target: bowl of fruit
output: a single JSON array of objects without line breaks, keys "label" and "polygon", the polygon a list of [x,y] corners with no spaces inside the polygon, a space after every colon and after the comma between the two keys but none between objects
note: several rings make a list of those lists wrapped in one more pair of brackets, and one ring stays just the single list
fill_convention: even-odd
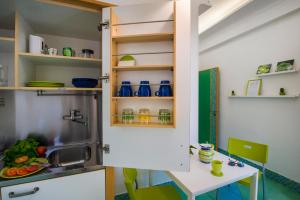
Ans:
[{"label": "bowl of fruit", "polygon": [[39,141],[33,138],[26,138],[28,139],[18,141],[12,146],[8,149],[4,151],[4,155],[2,159],[4,163],[4,167],[0,170],[0,177],[7,179],[12,179],[24,177],[34,174],[44,169],[47,165],[49,161],[45,158],[45,154],[47,150],[46,146],[41,145]]}]

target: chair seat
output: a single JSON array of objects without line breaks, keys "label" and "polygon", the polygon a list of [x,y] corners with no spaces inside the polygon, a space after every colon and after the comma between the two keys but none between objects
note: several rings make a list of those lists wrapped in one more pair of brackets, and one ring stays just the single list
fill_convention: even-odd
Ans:
[{"label": "chair seat", "polygon": [[[243,179],[238,182],[239,183],[246,186],[250,186],[251,182],[251,177],[250,177]],[[259,180],[261,178],[262,174],[259,170]]]},{"label": "chair seat", "polygon": [[137,200],[181,200],[181,198],[179,194],[173,186],[168,185],[166,186],[156,186],[145,188],[143,188],[136,190],[136,194]]}]

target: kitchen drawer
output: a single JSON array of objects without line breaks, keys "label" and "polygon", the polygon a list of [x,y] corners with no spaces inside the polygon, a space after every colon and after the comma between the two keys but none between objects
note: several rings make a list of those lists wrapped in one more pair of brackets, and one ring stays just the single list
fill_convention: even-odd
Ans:
[{"label": "kitchen drawer", "polygon": [[[87,200],[85,199],[94,200],[105,200],[105,170],[100,170],[91,172],[69,176],[57,178],[41,181],[29,183],[1,188],[1,192],[2,200],[14,200],[12,199],[21,200],[70,200]],[[21,195],[20,197],[16,197],[10,198],[9,195],[12,191],[16,196]]]}]

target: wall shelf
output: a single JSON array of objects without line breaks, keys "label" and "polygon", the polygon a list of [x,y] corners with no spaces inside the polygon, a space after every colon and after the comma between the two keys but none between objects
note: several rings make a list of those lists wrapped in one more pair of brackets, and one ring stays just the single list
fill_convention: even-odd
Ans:
[{"label": "wall shelf", "polygon": [[9,37],[0,37],[0,43],[1,41],[14,42],[15,40],[15,38]]},{"label": "wall shelf", "polygon": [[153,33],[151,34],[140,34],[132,35],[114,36],[112,38],[113,40],[118,43],[122,43],[139,42],[149,42],[166,41],[172,41],[174,38],[174,34],[172,33]]},{"label": "wall shelf", "polygon": [[0,37],[0,52],[13,52],[14,50],[14,45],[15,39],[10,37]]},{"label": "wall shelf", "polygon": [[14,89],[17,89],[15,90],[32,91],[44,90],[49,91],[102,91],[102,88],[83,88],[67,87],[19,87]]},{"label": "wall shelf", "polygon": [[150,128],[174,128],[174,125],[172,124],[168,124],[152,123],[145,124],[139,123],[132,123],[128,124],[122,123],[114,123],[113,126],[122,127],[135,127]]},{"label": "wall shelf", "polygon": [[278,96],[280,95],[276,96],[274,95],[262,96],[229,96],[229,98],[297,98],[299,97],[299,93],[298,95],[292,95]]},{"label": "wall shelf", "polygon": [[37,91],[41,90],[50,91],[102,91],[102,88],[84,88],[66,87],[0,87],[0,91],[2,90],[6,90],[23,91]]},{"label": "wall shelf", "polygon": [[157,70],[173,70],[173,66],[171,65],[142,65],[138,66],[132,66],[124,67],[118,66],[112,67],[113,70],[120,71],[140,71]]},{"label": "wall shelf", "polygon": [[260,77],[265,77],[269,76],[280,75],[284,74],[295,73],[299,71],[296,69],[292,70],[286,71],[277,72],[273,72],[265,74],[258,74],[255,76]]},{"label": "wall shelf", "polygon": [[175,98],[173,97],[161,97],[153,96],[151,97],[112,97],[112,100],[172,100]]},{"label": "wall shelf", "polygon": [[2,90],[15,90],[15,87],[11,87],[7,86],[8,87],[4,86],[1,86],[0,88],[0,92]]},{"label": "wall shelf", "polygon": [[23,53],[19,53],[20,58],[25,59],[34,63],[34,64],[45,65],[57,65],[72,66],[91,67],[99,67],[102,61],[101,59],[89,58],[74,57],[58,56],[60,55],[55,56],[39,54]]}]

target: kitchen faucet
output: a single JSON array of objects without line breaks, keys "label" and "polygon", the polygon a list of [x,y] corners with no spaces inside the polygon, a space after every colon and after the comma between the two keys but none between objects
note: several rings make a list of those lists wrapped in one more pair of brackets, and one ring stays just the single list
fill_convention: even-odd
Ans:
[{"label": "kitchen faucet", "polygon": [[82,114],[81,115],[79,110],[70,110],[70,111],[69,115],[65,115],[63,116],[63,120],[70,120],[77,123],[84,124],[82,125],[86,126],[88,125],[87,121],[80,121],[84,118]]}]

